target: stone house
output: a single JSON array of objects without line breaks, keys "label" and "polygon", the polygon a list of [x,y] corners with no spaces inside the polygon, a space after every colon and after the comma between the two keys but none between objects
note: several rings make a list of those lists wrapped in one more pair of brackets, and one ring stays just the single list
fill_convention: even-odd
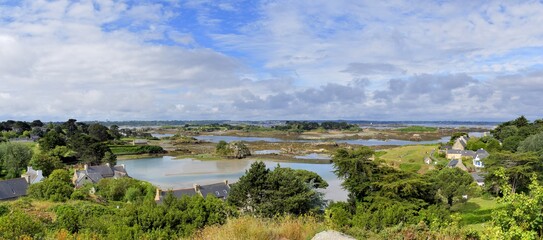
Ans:
[{"label": "stone house", "polygon": [[464,164],[463,164],[461,160],[455,159],[451,160],[448,164],[447,167],[452,168],[456,167],[462,169],[464,171],[468,171],[468,170]]},{"label": "stone house", "polygon": [[172,193],[174,197],[180,198],[184,196],[189,196],[189,197],[197,195],[204,197],[211,196],[216,197],[224,201],[227,198],[230,191],[230,186],[227,180],[223,182],[205,185],[194,184],[193,188],[178,189],[172,190],[162,190],[159,188],[156,189],[155,201],[158,203],[161,203],[168,193]]},{"label": "stone house", "polygon": [[455,142],[452,147],[453,150],[465,150],[468,142],[469,138],[468,136],[462,136],[458,138],[457,138]]},{"label": "stone house", "polygon": [[30,166],[28,166],[27,169],[26,173],[22,175],[22,179],[23,177],[29,184],[33,184],[39,182],[44,179],[43,175],[42,170],[35,170]]},{"label": "stone house", "polygon": [[86,163],[83,170],[76,170],[72,179],[72,181],[76,188],[82,187],[85,183],[89,183],[94,184],[99,182],[103,178],[115,178],[115,179],[123,177],[129,177],[126,170],[124,164],[120,165],[112,166],[108,163],[103,165],[93,166],[88,166]]}]

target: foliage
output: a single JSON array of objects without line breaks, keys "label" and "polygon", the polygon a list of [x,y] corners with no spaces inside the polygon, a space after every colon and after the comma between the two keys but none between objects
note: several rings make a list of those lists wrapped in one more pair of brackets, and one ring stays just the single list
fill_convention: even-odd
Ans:
[{"label": "foliage", "polygon": [[488,173],[485,179],[485,185],[496,194],[500,193],[500,187],[502,185],[503,178],[496,174],[501,168],[505,168],[505,174],[513,191],[527,192],[532,174],[536,173],[541,174],[543,171],[543,163],[538,155],[532,152],[520,153],[513,153],[504,151],[494,153],[485,159],[485,168],[487,169]]},{"label": "foliage", "polygon": [[228,143],[224,141],[220,141],[216,146],[216,154],[222,156],[241,159],[251,155],[251,153],[249,149],[244,143],[240,141],[236,141]]},{"label": "foliage", "polygon": [[37,169],[42,170],[43,174],[44,178],[45,177],[49,176],[52,172],[52,171],[56,169],[60,169],[64,167],[64,165],[61,161],[59,157],[57,156],[46,154],[40,151],[33,155],[30,161],[30,165],[35,169]]},{"label": "foliage", "polygon": [[28,189],[28,195],[34,198],[43,200],[58,201],[65,201],[71,197],[73,190],[73,186],[71,182],[69,172],[65,170],[58,169],[53,171],[49,177],[40,182],[30,185]]},{"label": "foliage", "polygon": [[228,143],[226,141],[222,141],[222,140],[218,142],[216,146],[216,150],[215,151],[217,155],[224,156],[230,155],[232,151],[229,147],[228,149]]},{"label": "foliage", "polygon": [[130,178],[121,178],[117,179],[109,178],[103,178],[97,185],[96,194],[108,200],[113,201],[128,201],[133,202],[138,201],[142,201],[145,199],[153,199],[155,191],[155,187],[148,183],[136,179]]},{"label": "foliage", "polygon": [[543,149],[543,132],[536,134],[528,137],[519,144],[518,151],[521,152],[541,152]]},{"label": "foliage", "polygon": [[[231,203],[245,211],[264,216],[270,217],[277,214],[290,213],[296,215],[319,211],[323,205],[322,194],[313,189],[306,181],[309,174],[303,172],[299,173],[294,169],[277,167],[272,171],[266,168],[264,162],[255,162],[251,166],[235,185],[233,185],[227,200]],[[324,186],[326,182],[322,180],[321,185]]]},{"label": "foliage", "polygon": [[32,152],[31,148],[27,145],[20,143],[12,143],[9,142],[5,143],[0,143],[0,165],[3,169],[7,171],[6,178],[14,178],[19,177],[21,173],[27,166],[32,156]]},{"label": "foliage", "polygon": [[[503,209],[493,214],[492,227],[489,228],[487,233],[490,238],[494,236],[499,236],[504,239],[534,239],[543,237],[543,189],[534,173],[531,178],[531,182],[529,186],[529,194],[520,193],[516,193],[510,185],[506,184],[501,185],[503,196],[499,201],[505,205]],[[494,173],[501,179],[505,183],[510,181],[504,168],[501,168]]]},{"label": "foliage", "polygon": [[109,129],[106,127],[100,124],[94,123],[95,124],[90,124],[88,127],[88,135],[93,138],[100,142],[103,142],[114,138],[109,134]]},{"label": "foliage", "polygon": [[418,126],[408,126],[410,127],[405,127],[396,129],[394,130],[401,132],[436,132],[437,130],[438,129],[434,127]]},{"label": "foliage", "polygon": [[439,171],[429,172],[430,178],[433,184],[432,186],[436,188],[438,196],[442,197],[449,206],[452,206],[455,200],[459,200],[462,199],[462,195],[471,195],[473,179],[470,174],[458,168],[445,168]]},{"label": "foliage", "polygon": [[159,154],[166,153],[166,152],[163,148],[159,146],[149,145],[140,146],[128,145],[122,145],[120,146],[117,145],[113,146],[109,146],[109,147],[113,154],[118,155],[142,154]]},{"label": "foliage", "polygon": [[39,238],[44,232],[44,227],[42,223],[31,216],[19,210],[15,210],[3,216],[0,215],[0,239],[16,239],[24,236],[29,237],[35,237]]},{"label": "foliage", "polygon": [[48,132],[39,140],[39,145],[42,151],[48,151],[58,146],[64,146],[66,145],[66,141],[64,136],[60,133],[56,131],[53,130]]},{"label": "foliage", "polygon": [[355,124],[350,124],[346,122],[336,122],[328,121],[320,123],[315,122],[301,121],[286,121],[285,125],[278,125],[271,127],[276,130],[287,131],[299,132],[315,130],[321,128],[325,130],[358,130],[359,126]]}]

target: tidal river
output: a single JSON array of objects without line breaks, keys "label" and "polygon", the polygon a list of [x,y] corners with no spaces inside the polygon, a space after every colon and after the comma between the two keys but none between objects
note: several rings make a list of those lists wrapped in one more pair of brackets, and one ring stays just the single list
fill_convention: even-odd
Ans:
[{"label": "tidal river", "polygon": [[[226,180],[230,182],[236,182],[245,172],[255,160],[247,159],[218,160],[216,161],[209,160],[203,161],[191,159],[176,159],[167,156],[165,157],[129,160],[118,160],[117,164],[125,164],[128,174],[134,178],[147,181],[163,189],[170,189],[189,188],[196,184],[200,185],[220,182]],[[267,167],[271,169],[275,168],[279,163],[281,167],[289,167],[295,169],[303,169],[315,172],[329,183],[329,187],[323,191],[326,199],[337,201],[345,201],[347,198],[347,192],[340,187],[341,180],[336,177],[333,172],[333,164],[327,164],[300,163],[288,162],[278,162],[271,160],[263,160]]]}]

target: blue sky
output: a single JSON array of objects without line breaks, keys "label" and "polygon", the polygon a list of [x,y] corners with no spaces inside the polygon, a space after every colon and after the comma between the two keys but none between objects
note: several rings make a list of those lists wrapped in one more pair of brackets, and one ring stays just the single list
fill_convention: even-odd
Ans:
[{"label": "blue sky", "polygon": [[288,119],[433,120],[507,120],[523,115],[533,119],[542,117],[543,81],[543,3],[539,1],[416,1],[336,1],[320,0],[210,1],[206,0],[120,1],[103,0],[73,1],[0,1],[0,119],[25,119],[64,120],[71,117],[80,120],[226,119],[241,120]]}]

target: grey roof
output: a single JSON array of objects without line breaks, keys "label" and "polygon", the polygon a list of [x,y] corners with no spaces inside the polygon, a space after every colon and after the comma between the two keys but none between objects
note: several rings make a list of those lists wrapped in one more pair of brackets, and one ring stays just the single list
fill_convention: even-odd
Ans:
[{"label": "grey roof", "polygon": [[114,171],[127,174],[124,164],[122,165],[117,165],[113,167],[113,169]]},{"label": "grey roof", "polygon": [[480,158],[478,159],[483,159],[489,156],[489,154],[486,150],[482,149],[480,149],[476,151],[476,157]]},{"label": "grey roof", "polygon": [[24,178],[14,178],[16,179],[12,179],[1,181],[0,182],[0,200],[4,200],[16,198],[26,195],[27,193],[28,184]]},{"label": "grey roof", "polygon": [[100,174],[101,176],[105,178],[112,177],[114,176],[114,172],[112,168],[110,166],[106,165],[100,165],[96,166],[88,166],[87,171],[88,172],[96,172]]},{"label": "grey roof", "polygon": [[108,165],[100,165],[98,166],[87,166],[87,170],[78,170],[75,172],[76,176],[76,179],[74,183],[77,188],[81,186],[86,182],[84,181],[89,181],[93,183],[97,183],[103,178],[110,178],[114,177],[116,178],[123,177],[127,177],[128,175],[124,166],[123,165],[119,165],[112,167]]},{"label": "grey roof", "polygon": [[449,168],[450,167],[454,167],[458,164],[458,160],[456,159],[454,159],[452,160],[448,163]]},{"label": "grey roof", "polygon": [[214,196],[218,198],[227,198],[230,190],[230,187],[225,183],[214,183],[216,184],[204,185],[200,186],[200,193],[205,197],[209,195],[207,194],[211,194]]},{"label": "grey roof", "polygon": [[471,174],[473,178],[476,182],[484,182],[484,176],[483,176],[480,174],[473,172],[475,173],[471,173]]},{"label": "grey roof", "polygon": [[463,158],[464,157],[475,157],[477,155],[476,152],[475,152],[471,150],[463,150],[449,149],[451,150],[447,150],[447,154],[461,154]]}]

